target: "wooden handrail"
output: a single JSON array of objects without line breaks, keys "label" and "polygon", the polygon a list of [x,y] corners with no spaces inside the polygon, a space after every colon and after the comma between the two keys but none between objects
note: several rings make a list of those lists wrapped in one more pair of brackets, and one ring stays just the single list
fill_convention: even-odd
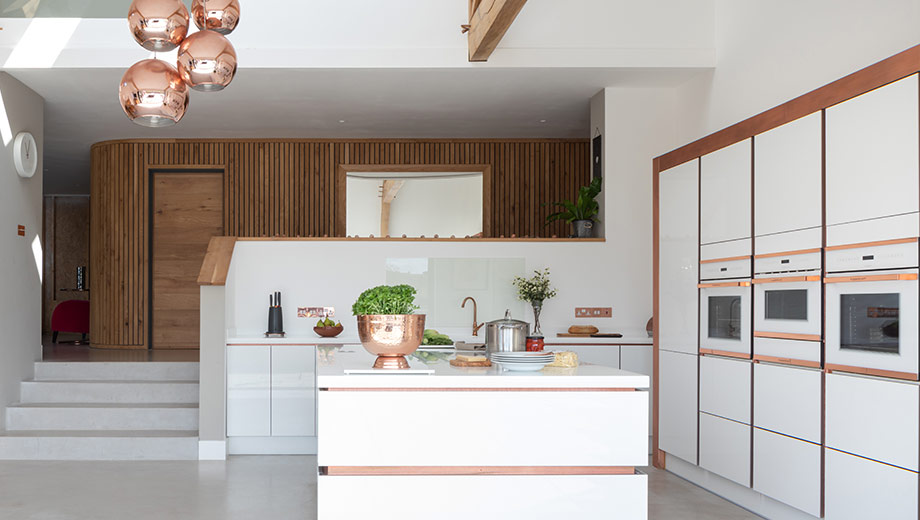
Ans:
[{"label": "wooden handrail", "polygon": [[199,285],[208,286],[221,286],[225,285],[237,237],[229,236],[215,236],[210,239],[207,251],[197,280]]}]

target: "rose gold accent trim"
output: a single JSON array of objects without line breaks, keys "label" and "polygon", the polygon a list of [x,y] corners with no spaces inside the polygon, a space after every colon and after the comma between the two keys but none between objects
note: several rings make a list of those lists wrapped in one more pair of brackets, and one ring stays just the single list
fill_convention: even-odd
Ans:
[{"label": "rose gold accent trim", "polygon": [[894,371],[862,367],[855,367],[851,366],[825,363],[825,369],[826,373],[841,372],[867,375],[915,381],[918,380],[918,374],[914,373]]},{"label": "rose gold accent trim", "polygon": [[864,282],[881,281],[909,281],[918,279],[918,274],[912,273],[904,273],[900,274],[891,274],[877,275],[855,276],[833,277],[828,277],[824,279],[824,283]]},{"label": "rose gold accent trim", "polygon": [[867,242],[833,246],[829,246],[824,249],[827,251],[841,250],[868,247],[901,244],[917,242],[919,238],[915,237],[910,238],[896,239],[889,240],[868,242]]},{"label": "rose gold accent trim", "polygon": [[720,258],[714,259],[701,260],[700,264],[716,263],[723,262],[728,262],[741,260],[750,259],[750,255],[743,255],[745,256],[740,256]]},{"label": "rose gold accent trim", "polygon": [[770,253],[754,255],[754,259],[773,258],[771,257],[789,256],[816,253],[820,253],[821,249],[819,248],[815,248],[811,249],[807,249],[791,251],[784,252]]},{"label": "rose gold accent trim", "polygon": [[777,283],[806,282],[821,282],[821,277],[817,275],[813,276],[800,276],[786,277],[764,278],[756,278],[752,280],[752,284]]},{"label": "rose gold accent trim", "polygon": [[340,344],[324,343],[285,343],[273,342],[267,339],[264,343],[227,343],[227,346],[315,346],[336,345]]},{"label": "rose gold accent trim", "polygon": [[820,368],[820,362],[816,361],[802,360],[790,358],[786,358],[771,356],[759,355],[755,354],[753,357],[754,362],[762,362],[760,361],[789,365],[813,368]]},{"label": "rose gold accent trim", "polygon": [[326,466],[321,474],[332,476],[387,476],[410,475],[439,475],[443,476],[454,475],[630,475],[635,473],[635,467],[629,466]]},{"label": "rose gold accent trim", "polygon": [[751,281],[743,281],[741,282],[729,282],[707,283],[702,283],[698,284],[698,288],[704,288],[727,287],[747,287],[751,285]]},{"label": "rose gold accent trim", "polygon": [[385,388],[381,387],[355,388],[323,387],[318,390],[323,391],[360,392],[621,392],[638,391],[638,388],[449,388],[445,387],[419,388],[395,388],[389,387]]},{"label": "rose gold accent trim", "polygon": [[750,354],[741,353],[714,349],[700,348],[699,351],[700,355],[714,355],[727,357],[731,357],[741,359],[750,359]]},{"label": "rose gold accent trim", "polygon": [[780,339],[784,339],[821,342],[821,335],[807,334],[784,333],[780,332],[764,332],[754,331],[753,335],[756,337]]}]

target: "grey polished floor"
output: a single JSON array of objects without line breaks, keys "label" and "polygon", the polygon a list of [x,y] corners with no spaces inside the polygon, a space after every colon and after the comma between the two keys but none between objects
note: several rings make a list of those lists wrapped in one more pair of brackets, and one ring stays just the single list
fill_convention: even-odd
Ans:
[{"label": "grey polished floor", "polygon": [[[315,514],[315,457],[234,457],[226,462],[0,462],[0,520],[171,520],[175,519],[230,520],[311,520]],[[753,515],[669,473],[653,470],[650,474],[650,491],[649,518],[654,520],[693,519],[720,520],[758,518]]]}]

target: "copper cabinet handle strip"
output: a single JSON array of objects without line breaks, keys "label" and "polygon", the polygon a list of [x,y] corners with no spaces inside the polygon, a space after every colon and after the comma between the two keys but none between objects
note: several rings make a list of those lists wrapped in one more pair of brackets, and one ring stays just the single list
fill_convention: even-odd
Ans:
[{"label": "copper cabinet handle strip", "polygon": [[865,282],[882,281],[907,281],[918,280],[918,274],[914,273],[904,273],[900,274],[869,275],[861,276],[831,277],[823,279],[825,283]]},{"label": "copper cabinet handle strip", "polygon": [[698,288],[704,288],[727,287],[749,287],[752,283],[749,281],[743,281],[741,282],[731,282],[709,283],[702,283],[698,284]]},{"label": "copper cabinet handle strip", "polygon": [[821,277],[816,275],[814,276],[803,276],[787,277],[765,278],[756,278],[752,280],[752,284],[777,283],[806,282],[821,282]]}]

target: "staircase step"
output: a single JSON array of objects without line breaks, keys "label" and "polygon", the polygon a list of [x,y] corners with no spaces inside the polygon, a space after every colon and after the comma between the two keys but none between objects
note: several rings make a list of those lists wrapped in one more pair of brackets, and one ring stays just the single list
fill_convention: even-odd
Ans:
[{"label": "staircase step", "polygon": [[198,460],[198,431],[192,431],[12,431],[0,431],[0,460]]},{"label": "staircase step", "polygon": [[21,402],[25,404],[42,403],[199,403],[199,383],[195,381],[69,381],[46,380],[38,381],[31,380],[21,382]]},{"label": "staircase step", "polygon": [[198,430],[198,406],[193,404],[162,404],[156,403],[106,404],[50,403],[33,403],[8,406],[6,424],[8,430],[185,430]]},{"label": "staircase step", "polygon": [[199,377],[199,362],[35,362],[35,380],[52,380],[56,381],[75,380],[139,381],[197,381]]}]

